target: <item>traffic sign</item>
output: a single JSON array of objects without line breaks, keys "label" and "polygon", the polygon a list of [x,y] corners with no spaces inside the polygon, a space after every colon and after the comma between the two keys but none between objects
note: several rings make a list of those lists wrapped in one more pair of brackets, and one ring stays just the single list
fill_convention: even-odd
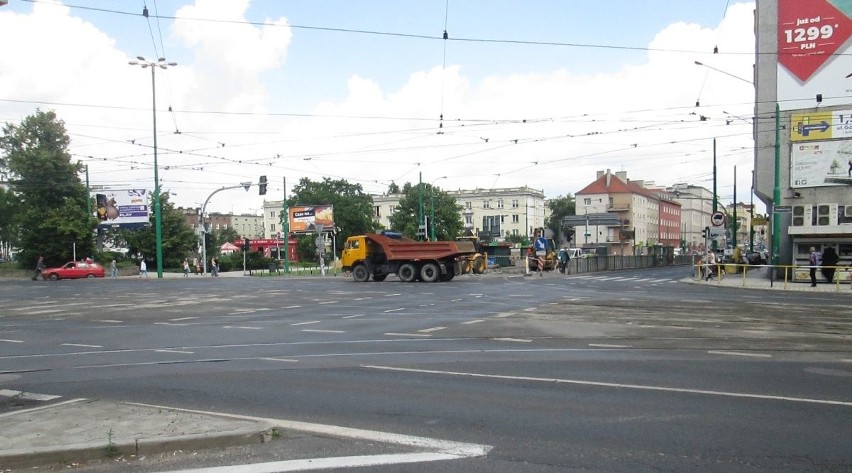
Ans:
[{"label": "traffic sign", "polygon": [[776,213],[789,213],[792,211],[792,207],[788,205],[779,205],[773,207],[773,211]]},{"label": "traffic sign", "polygon": [[726,217],[724,213],[720,211],[717,211],[712,214],[711,218],[711,222],[713,226],[720,226],[724,225],[725,221],[725,217]]}]

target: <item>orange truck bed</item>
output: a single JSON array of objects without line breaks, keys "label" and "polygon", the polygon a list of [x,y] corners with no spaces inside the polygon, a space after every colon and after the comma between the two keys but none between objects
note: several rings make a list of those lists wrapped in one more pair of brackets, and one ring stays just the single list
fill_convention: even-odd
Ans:
[{"label": "orange truck bed", "polygon": [[476,252],[473,243],[468,241],[439,241],[433,242],[412,240],[405,238],[392,238],[379,234],[366,234],[366,239],[382,249],[388,261],[409,260],[439,260],[472,254]]}]

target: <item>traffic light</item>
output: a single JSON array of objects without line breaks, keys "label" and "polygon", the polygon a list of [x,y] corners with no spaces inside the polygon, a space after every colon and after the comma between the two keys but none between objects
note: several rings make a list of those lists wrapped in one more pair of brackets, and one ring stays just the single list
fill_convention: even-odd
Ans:
[{"label": "traffic light", "polygon": [[709,227],[705,227],[705,228],[703,231],[703,236],[705,239],[709,239],[711,236],[710,229]]},{"label": "traffic light", "polygon": [[243,247],[243,251],[248,252],[250,249],[250,240],[246,238],[247,239],[244,239]]},{"label": "traffic light", "polygon": [[265,195],[267,192],[267,178],[265,175],[261,175],[259,179],[259,195]]},{"label": "traffic light", "polygon": [[417,238],[420,240],[424,240],[426,239],[427,231],[426,225],[420,225],[417,230]]}]

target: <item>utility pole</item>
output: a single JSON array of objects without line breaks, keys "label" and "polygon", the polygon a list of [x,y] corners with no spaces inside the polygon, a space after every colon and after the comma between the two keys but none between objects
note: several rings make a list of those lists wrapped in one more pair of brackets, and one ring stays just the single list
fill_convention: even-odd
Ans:
[{"label": "utility pole", "polygon": [[286,188],[286,176],[283,179],[283,195],[282,208],[283,212],[281,215],[281,227],[284,240],[284,268],[285,274],[289,274],[289,209],[287,205]]},{"label": "utility pole", "polygon": [[[717,177],[716,152],[716,140],[714,137],[713,142],[713,193],[712,210],[714,214],[718,211]],[[714,253],[717,249],[717,240],[714,238],[711,242],[711,246]]]},{"label": "utility pole", "polygon": [[733,229],[732,236],[732,249],[735,249],[737,246],[737,233],[739,228],[737,217],[737,208],[738,204],[737,201],[736,188],[737,182],[736,166],[734,166],[734,176],[733,183],[734,187],[733,194],[733,200],[734,204],[733,213],[733,220],[732,225]]},{"label": "utility pole", "polygon": [[424,223],[424,213],[423,198],[422,175],[422,170],[419,174],[419,181],[418,188],[419,202],[418,225],[418,230],[417,234],[420,235],[420,231],[423,227]]}]

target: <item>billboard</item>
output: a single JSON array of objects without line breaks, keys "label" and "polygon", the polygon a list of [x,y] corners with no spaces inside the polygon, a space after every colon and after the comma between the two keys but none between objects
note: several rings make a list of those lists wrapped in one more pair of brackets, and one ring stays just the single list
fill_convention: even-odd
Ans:
[{"label": "billboard", "polygon": [[298,233],[303,233],[316,232],[318,225],[321,225],[325,231],[330,231],[334,229],[333,205],[317,205],[315,206],[297,206],[289,208],[289,227],[291,232]]},{"label": "billboard", "polygon": [[835,111],[822,111],[799,113],[795,113],[791,114],[791,141],[820,141],[830,139],[848,139],[852,138],[852,110],[837,110]]},{"label": "billboard", "polygon": [[791,154],[790,186],[793,188],[836,186],[852,186],[852,140],[836,140],[825,142],[813,142],[793,144]]},{"label": "billboard", "polygon": [[99,221],[99,226],[116,227],[135,227],[149,224],[149,194],[147,189],[101,189],[90,193],[95,203],[95,215]]},{"label": "billboard", "polygon": [[[849,40],[852,35],[852,2],[837,0],[778,0],[777,38],[778,48],[778,100],[781,108],[787,110],[844,104],[849,102],[849,96],[852,91],[852,80],[846,77],[852,70],[852,47]],[[818,104],[817,95],[823,99]]]}]

